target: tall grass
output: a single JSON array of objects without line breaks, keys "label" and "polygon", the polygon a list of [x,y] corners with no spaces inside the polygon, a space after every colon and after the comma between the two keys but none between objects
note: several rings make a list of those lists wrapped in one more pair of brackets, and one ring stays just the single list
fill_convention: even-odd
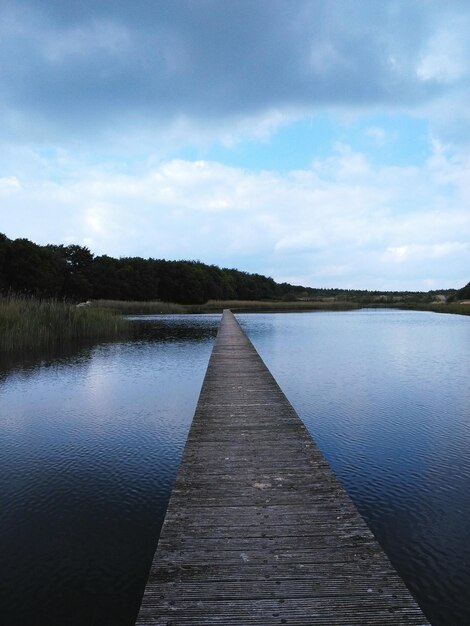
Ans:
[{"label": "tall grass", "polygon": [[220,312],[224,309],[230,309],[235,312],[293,312],[323,310],[346,310],[359,308],[358,304],[350,302],[290,301],[273,301],[263,300],[255,301],[229,300],[225,301],[221,300],[210,300],[206,303],[201,305],[186,305],[186,311],[193,313],[201,313]]},{"label": "tall grass", "polygon": [[128,327],[128,323],[112,311],[91,307],[79,307],[59,301],[49,300],[39,300],[31,297],[13,296],[0,297],[0,350],[6,352],[44,347],[52,347],[68,341],[97,338],[112,338],[124,333]]},{"label": "tall grass", "polygon": [[295,301],[291,302],[285,301],[226,301],[210,300],[206,303],[201,305],[186,305],[185,310],[189,313],[203,313],[220,312],[224,309],[230,309],[235,312],[293,312],[323,310],[328,311],[352,310],[366,307],[373,308],[391,308],[413,310],[417,310],[466,315],[470,315],[470,304],[460,303],[367,303],[349,301]]},{"label": "tall grass", "polygon": [[93,300],[91,304],[93,308],[96,307],[107,309],[111,309],[125,315],[142,315],[184,313],[188,311],[185,305],[174,303],[158,301],[131,301],[109,300]]},{"label": "tall grass", "polygon": [[267,311],[301,311],[324,310],[343,310],[359,308],[358,304],[349,302],[291,301],[272,301],[266,300],[262,301],[236,300],[210,300],[203,304],[180,304],[168,302],[156,301],[151,302],[108,300],[92,300],[91,307],[109,308],[125,315],[160,314],[209,313],[218,313],[225,309],[230,309],[241,312],[246,311],[260,312]]},{"label": "tall grass", "polygon": [[470,315],[470,305],[468,304],[456,302],[450,303],[401,303],[383,304],[373,303],[365,305],[369,308],[390,308],[406,310],[428,311],[432,312],[465,315]]}]

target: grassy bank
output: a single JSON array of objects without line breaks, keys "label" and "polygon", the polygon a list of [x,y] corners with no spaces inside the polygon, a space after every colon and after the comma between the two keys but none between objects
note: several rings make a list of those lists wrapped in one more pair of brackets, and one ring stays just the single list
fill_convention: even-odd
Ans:
[{"label": "grassy bank", "polygon": [[125,315],[142,315],[165,314],[171,314],[184,313],[188,312],[186,306],[181,304],[158,301],[132,301],[110,300],[92,300],[92,308],[110,309]]},{"label": "grassy bank", "polygon": [[464,304],[456,302],[450,303],[410,303],[402,304],[398,303],[390,304],[379,304],[375,303],[364,305],[364,307],[371,308],[394,308],[404,310],[408,310],[427,311],[439,313],[466,315],[470,315],[470,304]]},{"label": "grassy bank", "polygon": [[225,309],[230,309],[234,312],[293,312],[323,310],[347,310],[359,308],[357,304],[349,302],[291,301],[248,301],[234,300],[230,301],[210,300],[206,303],[201,305],[186,305],[186,311],[192,313],[212,313],[221,312]]},{"label": "grassy bank", "polygon": [[104,338],[111,338],[125,333],[128,328],[129,324],[113,311],[90,307],[80,307],[62,302],[54,301],[38,300],[34,298],[17,296],[0,297],[0,350],[5,352],[54,346],[69,341],[75,341],[81,339]]},{"label": "grassy bank", "polygon": [[201,313],[220,312],[227,307],[234,312],[291,312],[323,310],[328,311],[356,310],[362,308],[392,308],[408,310],[416,310],[466,315],[470,315],[470,304],[454,303],[368,303],[349,301],[296,301],[292,302],[276,301],[219,301],[213,300],[201,305],[186,305],[186,312]]},{"label": "grassy bank", "polygon": [[452,303],[398,303],[388,304],[327,301],[306,302],[302,301],[289,302],[279,301],[227,301],[211,300],[202,305],[185,305],[161,302],[131,302],[108,300],[93,301],[91,306],[78,307],[64,302],[40,300],[28,297],[9,296],[0,298],[0,351],[5,352],[56,346],[69,341],[76,341],[81,339],[112,338],[131,332],[132,325],[119,315],[202,313],[218,313],[228,308],[235,312],[293,312],[323,310],[350,310],[364,307],[418,310],[457,314],[470,315],[470,304]]},{"label": "grassy bank", "polygon": [[345,310],[358,308],[358,304],[343,302],[313,302],[295,301],[291,302],[279,301],[250,301],[232,300],[228,301],[218,300],[210,300],[203,304],[191,304],[185,305],[158,301],[150,302],[135,302],[111,300],[97,300],[92,302],[92,307],[108,308],[125,315],[159,314],[210,313],[219,313],[226,309],[230,309],[235,312],[260,312],[328,310]]},{"label": "grassy bank", "polygon": [[203,304],[185,305],[158,301],[148,302],[135,302],[111,300],[97,300],[92,302],[92,307],[97,307],[111,309],[124,315],[162,314],[219,313],[226,309],[230,309],[235,312],[294,312],[324,310],[328,311],[351,310],[362,308],[391,308],[430,311],[442,313],[470,314],[470,305],[457,303],[406,303],[402,302],[388,303],[344,301],[335,301],[330,299],[326,301],[278,301],[210,300]]}]

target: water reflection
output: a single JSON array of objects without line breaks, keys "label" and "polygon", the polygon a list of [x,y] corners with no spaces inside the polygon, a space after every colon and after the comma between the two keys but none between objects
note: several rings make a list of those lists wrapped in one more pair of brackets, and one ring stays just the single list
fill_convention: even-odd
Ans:
[{"label": "water reflection", "polygon": [[469,374],[470,319],[462,316],[449,316],[420,312],[362,310],[357,312],[237,316],[268,366],[295,407],[400,572],[435,626],[470,624],[470,569],[470,425],[468,408],[470,404]]},{"label": "water reflection", "polygon": [[30,373],[34,373],[39,368],[51,368],[67,362],[78,362],[89,359],[96,342],[83,342],[78,344],[74,343],[67,343],[61,346],[56,346],[46,351],[42,349],[25,353],[21,352],[17,353],[0,353],[0,384],[4,380],[13,376],[19,377],[22,375],[26,376]]},{"label": "water reflection", "polygon": [[1,560],[0,622],[9,626],[129,625],[133,623],[176,470],[198,396],[220,316],[173,317],[158,317],[139,324],[137,340],[66,348],[61,352],[31,355],[2,362],[0,384],[0,542]]},{"label": "water reflection", "polygon": [[193,315],[181,314],[183,315],[161,315],[157,316],[153,315],[129,316],[125,318],[138,323],[133,326],[133,332],[135,339],[145,341],[172,342],[176,341],[191,342],[195,341],[199,342],[204,339],[211,339],[214,335],[214,331],[221,317],[221,314]]},{"label": "water reflection", "polygon": [[[0,580],[0,624],[11,626],[129,626],[133,623],[164,512],[201,385],[220,316],[161,316],[139,320],[134,340],[63,347],[62,351],[5,358],[0,362]],[[463,626],[470,623],[470,501],[469,338],[469,318],[412,312],[363,311],[359,312],[237,315],[259,351],[435,626]]]}]

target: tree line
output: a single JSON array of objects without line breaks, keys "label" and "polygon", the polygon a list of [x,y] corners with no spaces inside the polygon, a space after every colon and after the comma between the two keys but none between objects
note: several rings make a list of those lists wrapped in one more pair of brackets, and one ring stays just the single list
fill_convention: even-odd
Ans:
[{"label": "tree line", "polygon": [[271,278],[262,275],[209,265],[196,261],[171,261],[159,259],[134,257],[115,258],[105,255],[96,256],[86,247],[75,245],[39,245],[27,239],[22,238],[11,240],[5,235],[0,233],[0,291],[31,295],[41,298],[57,298],[76,302],[91,299],[104,299],[146,301],[159,300],[184,304],[201,304],[210,299],[231,300],[265,300],[295,298],[308,290],[302,287],[277,283]]},{"label": "tree line", "polygon": [[15,293],[35,296],[39,298],[53,298],[76,302],[92,299],[102,299],[136,301],[150,301],[157,300],[186,304],[202,304],[209,300],[342,300],[359,303],[378,302],[430,302],[438,292],[450,298],[457,292],[453,289],[427,292],[394,292],[325,288],[313,288],[275,282],[272,278],[257,274],[205,264],[198,261],[170,261],[161,259],[134,257],[115,258],[105,255],[95,256],[87,247],[76,245],[39,245],[25,238],[12,240],[0,232],[0,293]]},{"label": "tree line", "polygon": [[452,296],[448,299],[451,301],[466,300],[470,300],[470,281],[469,283],[459,290]]}]

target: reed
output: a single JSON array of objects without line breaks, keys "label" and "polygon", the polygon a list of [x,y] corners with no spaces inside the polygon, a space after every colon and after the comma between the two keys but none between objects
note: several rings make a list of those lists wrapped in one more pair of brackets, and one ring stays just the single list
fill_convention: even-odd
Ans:
[{"label": "reed", "polygon": [[429,312],[453,314],[464,315],[470,315],[470,304],[455,302],[449,303],[404,303],[382,304],[373,303],[366,305],[369,308],[390,308],[406,310],[429,311]]},{"label": "reed", "polygon": [[186,311],[193,313],[203,313],[220,312],[225,309],[230,309],[234,312],[294,312],[324,310],[347,310],[360,308],[358,303],[337,301],[336,302],[306,301],[275,301],[263,300],[255,301],[229,300],[225,301],[221,300],[210,300],[206,303],[201,305],[186,305]]},{"label": "reed", "polygon": [[104,309],[110,309],[118,312],[124,315],[141,315],[164,314],[175,314],[187,312],[187,306],[175,303],[158,301],[132,301],[110,300],[93,300],[91,303],[92,308],[98,307]]},{"label": "reed", "polygon": [[156,301],[147,302],[141,301],[97,300],[93,300],[90,306],[111,309],[125,315],[136,315],[200,313],[219,313],[226,309],[241,312],[309,311],[318,310],[345,310],[359,308],[358,304],[349,302],[293,301],[277,301],[221,300],[210,300],[203,304],[180,304],[168,302]]},{"label": "reed", "polygon": [[0,350],[6,352],[44,347],[52,347],[65,342],[83,339],[104,338],[111,338],[124,334],[130,325],[113,311],[88,306],[80,307],[57,300],[41,300],[31,297],[9,295],[0,298]]}]

